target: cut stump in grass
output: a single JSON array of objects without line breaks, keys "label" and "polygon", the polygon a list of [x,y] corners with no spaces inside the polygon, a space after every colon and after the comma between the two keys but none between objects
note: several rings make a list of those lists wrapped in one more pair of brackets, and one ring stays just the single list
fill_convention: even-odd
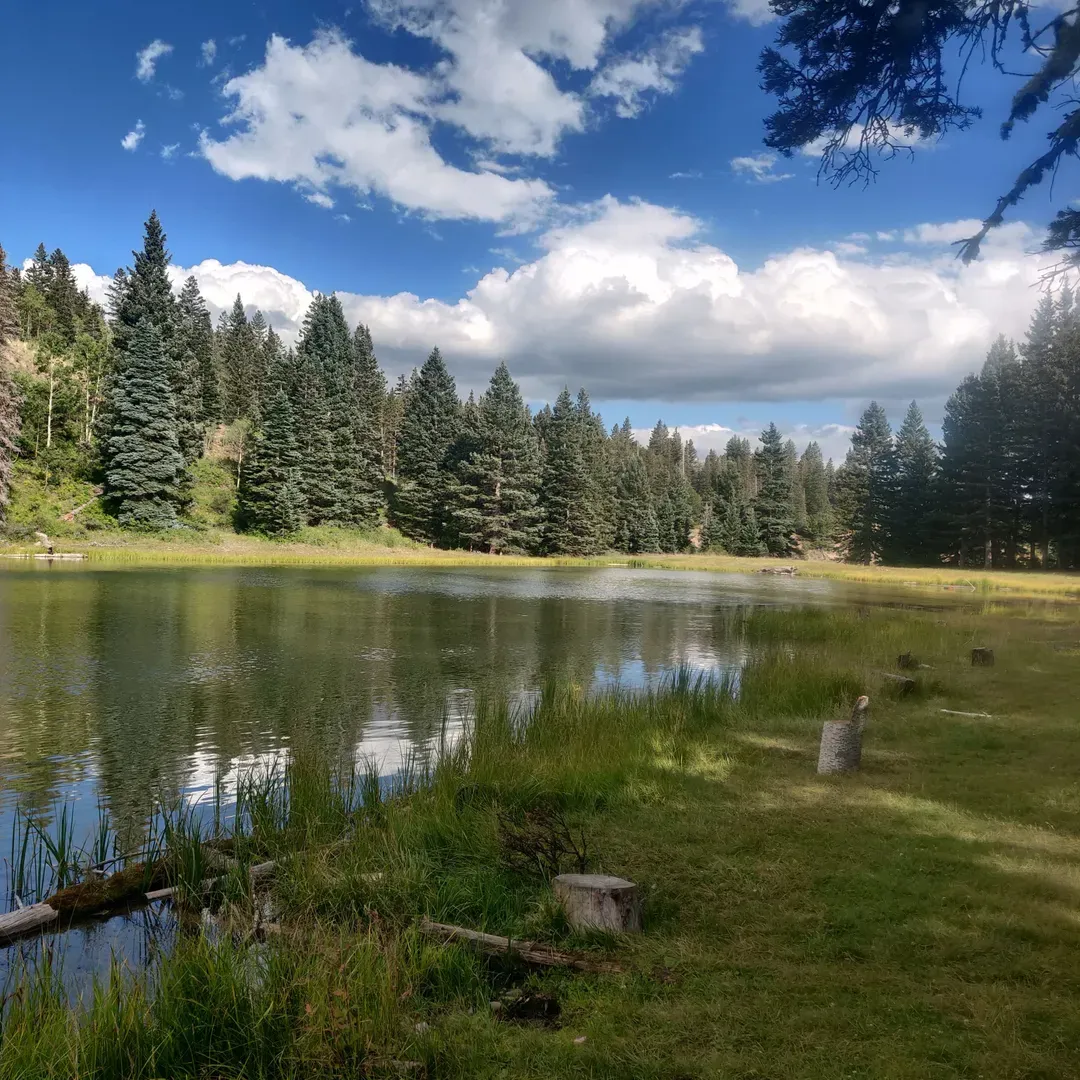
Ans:
[{"label": "cut stump in grass", "polygon": [[636,884],[615,876],[586,874],[565,874],[554,878],[553,889],[573,929],[598,929],[621,933],[640,932],[642,928],[640,891]]},{"label": "cut stump in grass", "polygon": [[882,677],[902,695],[912,694],[917,688],[917,684],[915,680],[908,677],[885,672],[881,672]]},{"label": "cut stump in grass", "polygon": [[995,662],[995,657],[993,649],[982,647],[977,647],[972,649],[971,654],[971,662],[972,666],[994,666]]},{"label": "cut stump in grass", "polygon": [[819,749],[818,774],[833,774],[857,771],[861,764],[861,748],[865,719],[869,706],[869,698],[864,695],[857,700],[849,719],[840,721],[826,721],[823,725]]},{"label": "cut stump in grass", "polygon": [[918,669],[922,666],[912,652],[910,651],[900,654],[897,658],[897,666],[902,670],[911,670]]}]

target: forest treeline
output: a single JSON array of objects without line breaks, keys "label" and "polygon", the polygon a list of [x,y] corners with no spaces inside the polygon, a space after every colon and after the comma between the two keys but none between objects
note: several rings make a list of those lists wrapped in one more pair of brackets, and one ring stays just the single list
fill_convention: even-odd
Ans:
[{"label": "forest treeline", "polygon": [[1023,343],[997,340],[980,373],[967,376],[947,403],[941,446],[933,441],[914,402],[896,434],[876,402],[865,409],[844,462],[836,468],[813,442],[802,453],[771,424],[757,444],[734,435],[723,451],[699,457],[693,444],[659,422],[644,447],[635,440],[628,420],[608,430],[583,389],[532,414],[504,363],[481,395],[462,400],[437,347],[413,374],[388,385],[367,326],[350,327],[336,296],[315,295],[295,346],[288,348],[259,312],[249,313],[241,297],[214,323],[194,277],[172,290],[165,233],[153,213],[131,267],[116,271],[105,312],[79,289],[66,255],[40,246],[27,269],[8,268],[0,247],[0,360],[0,466],[0,518],[13,484],[24,478],[46,486],[72,477],[101,485],[105,505],[120,527],[157,531],[184,526],[199,462],[226,447],[237,472],[232,517],[236,529],[285,538],[310,525],[368,530],[388,523],[418,542],[477,551],[576,555],[716,550],[738,555],[789,556],[815,547],[856,560],[915,565],[1075,566],[1080,559],[1080,313],[1069,291],[1043,295]]}]

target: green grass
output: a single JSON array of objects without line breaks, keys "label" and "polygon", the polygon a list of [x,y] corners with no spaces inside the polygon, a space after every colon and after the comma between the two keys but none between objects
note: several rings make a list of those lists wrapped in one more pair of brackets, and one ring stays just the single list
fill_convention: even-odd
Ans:
[{"label": "green grass", "polygon": [[[497,702],[480,703],[467,739],[443,754],[412,762],[391,793],[366,770],[342,774],[300,751],[282,775],[249,781],[241,798],[242,857],[281,859],[273,900],[284,933],[260,940],[187,934],[153,977],[116,976],[77,1011],[67,1008],[50,971],[29,972],[7,1000],[0,1045],[0,1077],[263,1077],[675,1078],[1066,1078],[1075,1076],[1080,1032],[1080,749],[1075,708],[1080,689],[1080,621],[1069,606],[985,604],[979,610],[754,611],[739,626],[753,660],[736,683],[700,681],[684,671],[660,692],[585,697],[566,687],[547,687],[528,725]],[[553,807],[586,836],[594,868],[638,880],[647,894],[645,934],[621,940],[569,936],[543,876],[509,869],[502,855],[498,820],[538,806]],[[628,969],[621,977],[527,973],[421,939],[415,926],[419,916],[611,954]],[[861,772],[851,777],[817,777],[816,749],[821,720],[843,714],[860,691],[873,698]],[[549,1029],[498,1022],[488,1004],[514,984],[556,996],[562,1007],[561,1025]],[[909,648],[925,663],[914,694],[900,698],[880,673]],[[235,881],[226,899],[234,929],[250,928],[250,895]],[[975,643],[996,649],[997,667],[971,668],[968,653]],[[942,708],[991,714],[990,720],[943,715]]]}]

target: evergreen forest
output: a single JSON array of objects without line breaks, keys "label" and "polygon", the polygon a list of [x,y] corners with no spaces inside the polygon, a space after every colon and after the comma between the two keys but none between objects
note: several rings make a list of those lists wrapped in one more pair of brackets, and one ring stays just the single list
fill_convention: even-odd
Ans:
[{"label": "evergreen forest", "polygon": [[1024,341],[996,340],[979,372],[968,375],[947,401],[940,445],[932,438],[914,401],[895,433],[881,405],[866,407],[841,465],[825,460],[816,442],[801,452],[771,424],[756,443],[733,435],[722,452],[700,456],[692,443],[658,422],[645,446],[636,441],[629,420],[608,429],[583,388],[531,412],[504,362],[483,392],[463,399],[437,346],[413,373],[389,385],[367,326],[350,326],[335,295],[315,295],[293,346],[240,298],[214,322],[194,277],[173,288],[165,232],[153,212],[130,267],[116,271],[105,311],[80,290],[65,253],[40,246],[27,269],[10,268],[0,247],[0,529],[17,541],[50,524],[49,506],[75,529],[204,530],[219,526],[281,539],[321,526],[380,533],[392,528],[421,544],[483,552],[576,555],[700,551],[789,558],[815,551],[866,563],[1072,569],[1080,565],[1080,306],[1068,288],[1043,293]]}]

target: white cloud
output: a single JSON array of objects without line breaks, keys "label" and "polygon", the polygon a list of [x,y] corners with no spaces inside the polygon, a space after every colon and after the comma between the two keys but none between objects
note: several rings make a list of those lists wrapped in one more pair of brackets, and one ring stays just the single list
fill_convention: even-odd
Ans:
[{"label": "white cloud", "polygon": [[965,219],[946,223],[923,223],[904,231],[903,236],[904,241],[909,244],[916,244],[946,246],[970,237],[981,229],[983,223],[977,219]]},{"label": "white cloud", "polygon": [[554,193],[544,181],[509,178],[489,171],[468,171],[447,163],[432,146],[430,129],[422,116],[430,111],[431,86],[427,79],[397,66],[374,64],[353,52],[349,43],[335,33],[322,33],[307,47],[295,47],[281,37],[270,38],[263,65],[226,83],[223,92],[237,102],[226,123],[238,130],[219,142],[204,132],[200,140],[202,153],[217,171],[233,179],[253,178],[291,182],[303,191],[326,194],[330,185],[344,185],[363,195],[373,192],[387,197],[401,206],[437,217],[468,218],[501,222],[533,218]]},{"label": "white cloud", "polygon": [[844,241],[836,241],[829,245],[830,250],[839,255],[853,256],[866,254],[869,249],[863,244],[846,240]]},{"label": "white cloud", "polygon": [[315,205],[325,209],[332,209],[335,204],[333,199],[324,192],[315,192],[305,193],[304,198]]},{"label": "white cloud", "polygon": [[215,39],[209,39],[201,44],[200,51],[201,53],[200,66],[210,66],[214,63],[217,53],[217,45]]},{"label": "white cloud", "polygon": [[[738,427],[730,427],[717,422],[686,425],[667,425],[673,429],[677,428],[683,441],[693,441],[699,460],[704,458],[711,449],[722,455],[728,441],[734,436],[749,440],[753,449],[758,449],[762,432],[770,421],[766,418],[755,423],[741,422]],[[804,451],[809,442],[817,442],[825,459],[831,458],[838,463],[843,460],[850,446],[850,437],[855,428],[837,423],[830,423],[815,426],[806,424],[786,425],[778,424],[783,440],[793,440],[799,452]],[[634,429],[634,435],[639,444],[648,445],[651,429]]]},{"label": "white cloud", "polygon": [[727,0],[727,6],[734,16],[744,19],[754,26],[761,26],[773,20],[774,16],[770,6],[770,0]]},{"label": "white cloud", "polygon": [[696,170],[691,170],[689,171],[677,171],[669,175],[669,179],[703,179],[703,172]]},{"label": "white cloud", "polygon": [[775,153],[764,152],[754,156],[743,156],[733,158],[730,163],[733,171],[738,175],[742,176],[752,182],[764,184],[777,182],[793,178],[793,173],[778,173],[774,171],[776,165],[779,159]]},{"label": "white cloud", "polygon": [[179,149],[180,143],[175,143],[173,144],[166,144],[161,147],[160,156],[165,160],[169,160],[173,158]]},{"label": "white cloud", "polygon": [[[467,218],[514,224],[535,222],[551,203],[555,192],[545,181],[529,178],[521,161],[500,158],[551,158],[566,134],[585,130],[589,99],[572,72],[597,72],[590,85],[593,98],[615,98],[618,113],[636,115],[648,94],[671,92],[678,75],[703,43],[696,27],[676,29],[633,56],[611,54],[618,38],[646,9],[665,9],[684,0],[396,0],[368,0],[368,10],[386,26],[431,41],[441,58],[424,71],[368,61],[338,30],[323,30],[306,46],[272,36],[260,65],[224,84],[222,93],[234,103],[222,136],[205,132],[202,151],[216,170],[236,180],[251,177],[294,184],[302,192],[323,192],[335,185],[381,194],[404,208],[439,218]],[[447,124],[462,139],[472,167],[450,161],[433,143],[433,128]]]},{"label": "white cloud", "polygon": [[[80,290],[85,290],[89,293],[90,299],[105,308],[108,298],[108,290],[112,282],[112,278],[106,275],[99,275],[88,265],[81,262],[70,267]],[[24,267],[32,263],[32,260],[26,260]]]},{"label": "white cloud", "polygon": [[[927,148],[933,144],[923,139],[915,132],[907,133],[902,126],[889,123],[886,127],[888,140],[902,151],[917,148]],[[842,159],[859,150],[865,129],[865,125],[853,125],[836,152]],[[825,134],[815,140],[802,146],[798,151],[805,156],[820,158],[824,154],[832,136]],[[887,156],[891,151],[887,146],[878,151]]]},{"label": "white cloud", "polygon": [[[506,358],[529,400],[552,400],[564,383],[587,387],[595,400],[750,401],[850,399],[941,400],[968,371],[978,368],[996,335],[1022,336],[1039,295],[1034,286],[1046,261],[1025,254],[1036,235],[1019,224],[991,232],[981,260],[966,267],[947,250],[924,248],[853,258],[838,252],[802,247],[777,253],[756,268],[740,268],[729,255],[702,239],[700,223],[684,213],[642,202],[622,203],[607,196],[574,222],[542,235],[537,256],[521,266],[487,272],[455,303],[399,292],[396,296],[339,294],[350,320],[368,323],[391,376],[414,366],[438,343],[464,390],[484,387],[495,364]],[[175,282],[194,272],[216,314],[241,293],[249,307],[260,307],[285,338],[295,338],[312,295],[303,283],[269,267],[208,261],[173,273]]]},{"label": "white cloud", "polygon": [[158,60],[173,51],[173,46],[157,38],[136,54],[137,63],[136,70],[136,78],[145,83],[150,82],[154,77]]},{"label": "white cloud", "polygon": [[133,129],[126,134],[121,141],[121,145],[126,151],[135,151],[143,139],[145,134],[145,125],[142,120],[138,120]]},{"label": "white cloud", "polygon": [[616,100],[616,111],[619,116],[629,118],[639,115],[646,105],[648,92],[664,94],[674,92],[675,80],[704,48],[701,31],[698,27],[685,27],[670,32],[657,44],[647,51],[617,59],[599,71],[589,88],[589,93],[595,97],[610,97]]}]

